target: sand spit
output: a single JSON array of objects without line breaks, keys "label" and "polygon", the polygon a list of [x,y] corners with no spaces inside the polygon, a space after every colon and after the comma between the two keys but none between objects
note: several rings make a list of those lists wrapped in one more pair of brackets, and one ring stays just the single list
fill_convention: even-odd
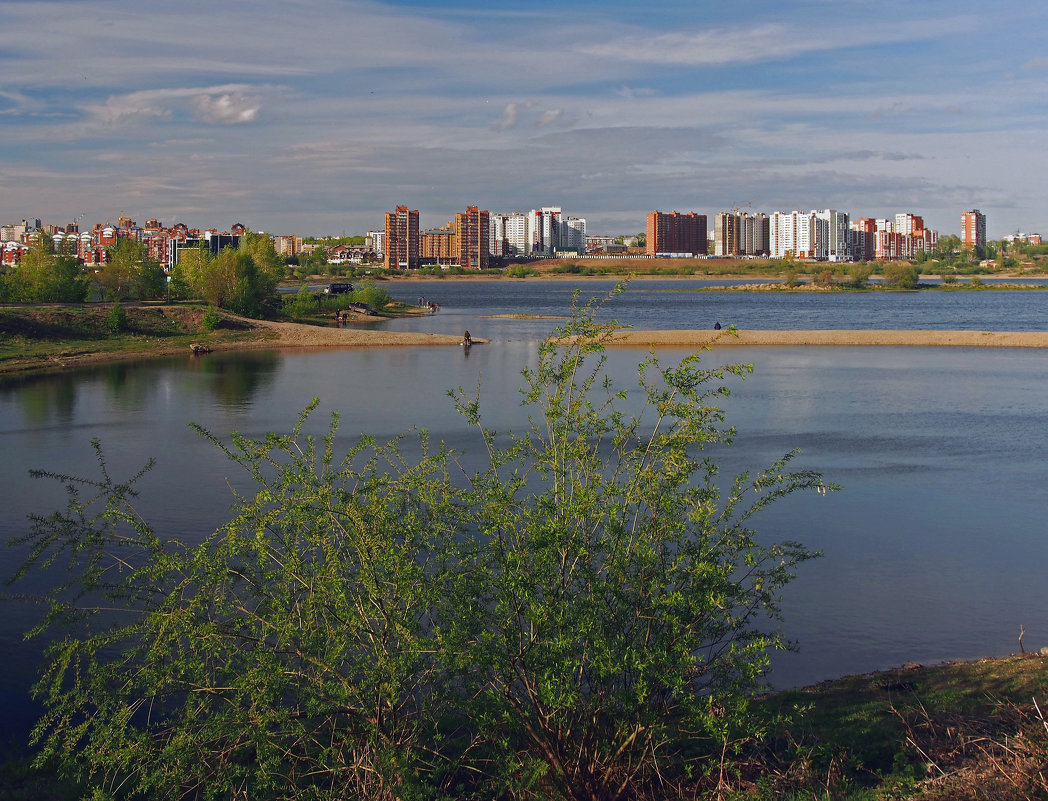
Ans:
[{"label": "sand spit", "polygon": [[607,344],[618,346],[669,346],[702,347],[709,345],[724,346],[913,346],[1014,347],[1041,348],[1048,347],[1048,332],[1003,332],[948,330],[740,330],[734,335],[726,331],[694,330],[635,331],[624,330],[615,332]]},{"label": "sand spit", "polygon": [[[293,323],[253,320],[252,324],[257,327],[269,329],[275,337],[254,343],[254,347],[299,348],[322,347],[389,347],[393,346],[460,345],[462,337],[453,335],[424,333],[380,331],[354,328],[337,328],[316,326]],[[485,339],[474,337],[473,343],[486,343]],[[233,348],[243,347],[234,343]]]}]

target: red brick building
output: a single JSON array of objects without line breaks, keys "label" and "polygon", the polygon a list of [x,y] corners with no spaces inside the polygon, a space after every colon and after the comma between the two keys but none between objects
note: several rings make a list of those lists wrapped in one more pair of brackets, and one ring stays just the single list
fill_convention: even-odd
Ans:
[{"label": "red brick building", "polygon": [[963,249],[986,248],[986,217],[978,209],[963,212],[961,216],[961,243]]},{"label": "red brick building", "polygon": [[453,244],[454,258],[462,269],[487,269],[489,265],[489,234],[490,228],[489,211],[480,209],[476,206],[469,206],[465,212],[456,214]]},{"label": "red brick building", "polygon": [[708,251],[706,215],[691,213],[682,214],[678,212],[664,213],[653,211],[647,215],[647,234],[646,249],[649,256],[664,253],[706,254]]},{"label": "red brick building", "polygon": [[405,206],[398,206],[394,212],[385,214],[385,241],[384,268],[388,270],[394,269],[416,269],[420,266],[419,231],[419,210],[410,210]]}]

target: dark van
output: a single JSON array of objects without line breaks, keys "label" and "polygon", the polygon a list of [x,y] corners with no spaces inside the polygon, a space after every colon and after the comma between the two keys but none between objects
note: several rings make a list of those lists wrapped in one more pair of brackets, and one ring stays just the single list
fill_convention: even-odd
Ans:
[{"label": "dark van", "polygon": [[347,283],[333,283],[324,288],[324,294],[342,294],[350,292],[353,288],[351,284]]}]

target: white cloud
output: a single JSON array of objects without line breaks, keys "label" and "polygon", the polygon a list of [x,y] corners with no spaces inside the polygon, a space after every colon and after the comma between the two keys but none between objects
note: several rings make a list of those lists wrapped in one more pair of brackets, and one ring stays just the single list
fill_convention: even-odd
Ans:
[{"label": "white cloud", "polygon": [[185,111],[194,114],[199,120],[210,123],[232,124],[253,122],[259,117],[263,102],[260,94],[248,94],[244,85],[221,85],[212,87],[195,87],[146,90],[111,96],[102,104],[85,104],[80,106],[89,118],[105,126],[127,125],[152,120],[171,120],[177,111]]},{"label": "white cloud", "polygon": [[192,101],[198,117],[205,121],[229,124],[248,123],[257,120],[261,107],[261,102],[256,98],[250,98],[239,92],[214,95],[210,94],[199,95]]},{"label": "white cloud", "polygon": [[564,112],[562,108],[556,108],[543,112],[536,124],[536,127],[544,127],[553,124],[562,118]]}]

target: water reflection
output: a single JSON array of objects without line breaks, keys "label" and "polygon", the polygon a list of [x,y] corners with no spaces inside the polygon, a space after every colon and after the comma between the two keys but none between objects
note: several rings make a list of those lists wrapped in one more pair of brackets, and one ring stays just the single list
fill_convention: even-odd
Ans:
[{"label": "water reflection", "polygon": [[223,407],[234,408],[248,406],[259,392],[273,382],[281,356],[277,351],[260,350],[237,353],[215,353],[188,359],[185,372],[206,380],[188,383],[203,391],[208,391]]},{"label": "water reflection", "polygon": [[68,423],[74,418],[77,393],[77,381],[69,376],[50,376],[45,378],[19,381],[8,381],[0,384],[0,398],[5,400],[14,399],[17,406],[21,409],[24,426],[43,426],[58,423]]}]

